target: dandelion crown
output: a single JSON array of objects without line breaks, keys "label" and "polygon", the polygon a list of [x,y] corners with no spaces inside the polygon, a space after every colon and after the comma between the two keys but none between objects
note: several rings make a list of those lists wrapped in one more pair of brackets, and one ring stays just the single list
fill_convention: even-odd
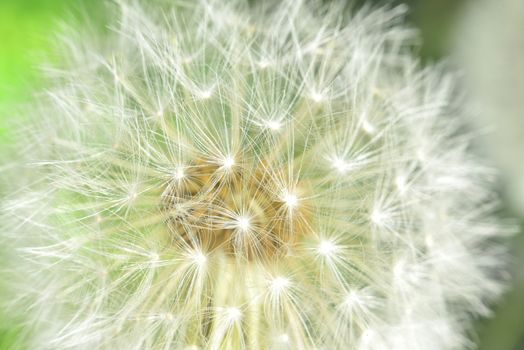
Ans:
[{"label": "dandelion crown", "polygon": [[2,304],[17,311],[25,330],[19,348],[51,349],[462,349],[472,345],[466,335],[471,314],[488,312],[487,304],[502,291],[497,277],[502,249],[492,241],[504,231],[493,216],[492,170],[478,161],[468,148],[473,135],[464,129],[453,76],[440,67],[421,68],[411,52],[417,36],[401,24],[404,8],[361,9],[347,16],[341,4],[321,5],[313,1],[281,1],[249,6],[245,1],[118,1],[110,35],[65,36],[62,53],[68,62],[65,69],[50,71],[54,85],[32,110],[37,117],[21,131],[24,142],[3,177],[16,187],[2,187],[2,241],[13,253],[8,275],[14,294]]}]

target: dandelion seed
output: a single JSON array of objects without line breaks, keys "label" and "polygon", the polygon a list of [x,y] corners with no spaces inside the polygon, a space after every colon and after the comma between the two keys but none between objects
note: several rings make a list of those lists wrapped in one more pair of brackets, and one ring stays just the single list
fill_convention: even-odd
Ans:
[{"label": "dandelion seed", "polygon": [[378,226],[382,226],[386,223],[389,218],[389,215],[386,213],[377,208],[373,210],[371,216],[371,220],[374,224]]},{"label": "dandelion seed", "polygon": [[351,292],[346,298],[344,302],[344,304],[348,306],[348,307],[352,307],[354,304],[359,302],[358,296],[355,292]]},{"label": "dandelion seed", "polygon": [[332,162],[333,167],[340,173],[344,173],[350,169],[352,167],[347,162],[342,159],[335,157]]},{"label": "dandelion seed", "polygon": [[263,59],[258,62],[258,66],[262,69],[269,67],[273,64],[272,63],[271,61],[266,59]]},{"label": "dandelion seed", "polygon": [[369,134],[374,134],[376,129],[375,128],[371,123],[366,120],[365,119],[362,123],[362,127],[365,132]]},{"label": "dandelion seed", "polygon": [[250,219],[247,217],[240,217],[239,219],[238,217],[236,224],[238,228],[242,231],[245,231],[249,229],[250,227]]},{"label": "dandelion seed", "polygon": [[227,169],[228,169],[232,168],[235,164],[235,159],[231,156],[226,156],[222,161],[222,166]]},{"label": "dandelion seed", "polygon": [[199,252],[195,252],[192,258],[193,258],[194,263],[200,267],[203,267],[207,262],[207,258],[203,253]]},{"label": "dandelion seed", "polygon": [[405,193],[407,189],[407,185],[406,180],[404,176],[397,176],[395,179],[395,183],[400,193],[403,194]]},{"label": "dandelion seed", "polygon": [[183,168],[182,167],[178,167],[174,172],[173,175],[174,179],[179,180],[183,179],[185,177],[185,173]]},{"label": "dandelion seed", "polygon": [[154,263],[158,262],[160,258],[160,256],[156,253],[151,253],[150,256],[151,261]]},{"label": "dandelion seed", "polygon": [[286,333],[281,334],[278,338],[279,342],[282,343],[286,344],[290,342],[290,338],[288,334]]},{"label": "dandelion seed", "polygon": [[290,284],[290,280],[287,278],[279,276],[272,280],[270,286],[271,293],[278,294],[284,291]]},{"label": "dandelion seed", "polygon": [[138,194],[137,189],[133,187],[133,188],[130,189],[127,198],[129,202],[131,202],[135,200],[138,196]]},{"label": "dandelion seed", "polygon": [[331,241],[327,240],[322,240],[318,246],[317,250],[319,254],[328,257],[330,256],[338,250],[338,246],[336,245]]},{"label": "dandelion seed", "polygon": [[288,208],[292,208],[298,205],[298,196],[292,193],[286,192],[282,198],[283,201]]},{"label": "dandelion seed", "polygon": [[312,92],[310,95],[311,99],[315,102],[318,103],[322,102],[325,98],[325,97],[322,93],[316,92]]},{"label": "dandelion seed", "polygon": [[280,122],[276,120],[271,120],[266,122],[266,125],[268,129],[275,131],[279,130],[282,126],[281,122]]},{"label": "dandelion seed", "polygon": [[241,317],[242,315],[241,310],[235,307],[229,307],[225,309],[225,311],[226,317],[229,322],[234,322],[238,321]]},{"label": "dandelion seed", "polygon": [[199,92],[198,95],[201,99],[207,99],[211,98],[213,94],[213,90],[211,89],[207,90],[204,90]]}]

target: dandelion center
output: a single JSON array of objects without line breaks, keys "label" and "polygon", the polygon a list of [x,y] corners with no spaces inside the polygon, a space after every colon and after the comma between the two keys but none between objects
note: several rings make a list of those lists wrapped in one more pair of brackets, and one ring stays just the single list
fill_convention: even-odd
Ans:
[{"label": "dandelion center", "polygon": [[300,238],[306,234],[310,219],[308,213],[308,203],[300,201],[297,194],[281,190],[273,172],[267,165],[235,161],[231,156],[220,162],[215,162],[205,159],[199,159],[186,167],[183,178],[174,178],[168,183],[161,197],[163,211],[166,216],[168,234],[173,241],[188,244],[195,249],[202,249],[206,251],[221,251],[230,256],[243,256],[250,259],[261,258],[269,258],[277,254],[282,254]]}]

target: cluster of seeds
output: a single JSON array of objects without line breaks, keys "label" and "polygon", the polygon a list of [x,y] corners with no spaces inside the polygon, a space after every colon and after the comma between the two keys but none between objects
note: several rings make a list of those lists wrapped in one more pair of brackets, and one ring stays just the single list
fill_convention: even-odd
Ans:
[{"label": "cluster of seeds", "polygon": [[35,110],[35,120],[21,133],[24,144],[5,176],[10,186],[1,203],[2,242],[14,255],[7,278],[16,290],[4,303],[20,313],[25,333],[17,347],[35,349],[237,349],[452,350],[471,345],[464,335],[471,313],[488,313],[487,304],[501,292],[500,275],[502,249],[491,241],[505,231],[493,216],[492,171],[468,151],[472,137],[462,125],[453,76],[438,67],[421,68],[412,54],[415,34],[401,24],[405,8],[351,10],[336,1],[327,6],[313,0],[262,2],[254,7],[244,0],[117,1],[111,34],[65,38],[66,70],[52,70],[54,84]]},{"label": "cluster of seeds", "polygon": [[211,161],[195,162],[185,167],[177,168],[162,195],[162,202],[166,215],[170,234],[174,240],[181,240],[193,247],[202,248],[206,251],[222,251],[233,257],[251,259],[255,258],[266,259],[274,258],[273,254],[284,255],[300,237],[313,229],[307,221],[312,219],[312,213],[308,211],[309,204],[301,198],[300,203],[295,191],[301,190],[301,196],[306,194],[300,183],[291,191],[279,191],[270,184],[279,183],[275,177],[279,175],[274,168],[246,161],[237,161],[236,157],[228,156],[223,159],[222,164],[215,164]]}]

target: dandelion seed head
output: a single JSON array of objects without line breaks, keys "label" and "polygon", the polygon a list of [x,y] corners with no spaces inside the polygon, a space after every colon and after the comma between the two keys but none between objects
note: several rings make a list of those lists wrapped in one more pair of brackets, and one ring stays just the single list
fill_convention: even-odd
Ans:
[{"label": "dandelion seed head", "polygon": [[269,349],[278,348],[351,350],[402,349],[449,350],[471,346],[462,323],[475,314],[488,315],[490,305],[503,290],[504,251],[498,239],[511,231],[494,216],[493,171],[469,152],[473,132],[464,126],[456,76],[440,66],[422,66],[413,55],[414,33],[402,24],[405,7],[349,9],[346,15],[342,0],[323,5],[314,0],[251,3],[233,0],[167,1],[111,1],[108,29],[102,35],[66,34],[63,65],[53,73],[46,94],[39,94],[32,118],[24,118],[20,142],[0,167],[0,249],[6,250],[6,279],[12,287],[0,303],[16,313],[27,339],[20,340],[21,349],[117,349]]}]

